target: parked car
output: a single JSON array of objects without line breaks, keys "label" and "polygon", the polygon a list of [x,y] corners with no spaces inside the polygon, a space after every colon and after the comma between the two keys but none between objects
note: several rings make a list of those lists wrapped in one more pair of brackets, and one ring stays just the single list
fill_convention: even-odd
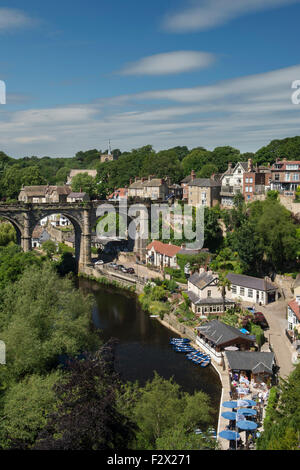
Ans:
[{"label": "parked car", "polygon": [[125,267],[122,265],[117,265],[116,269],[120,271],[123,271],[121,270]]},{"label": "parked car", "polygon": [[122,267],[121,270],[123,273],[128,273],[128,269],[126,267]]},{"label": "parked car", "polygon": [[109,267],[115,269],[116,269],[117,265],[118,264],[111,262],[113,263],[109,263],[108,266]]},{"label": "parked car", "polygon": [[95,262],[95,265],[103,265],[104,263],[104,261],[103,260],[99,260]]},{"label": "parked car", "polygon": [[269,325],[263,313],[261,312],[255,312],[254,314],[254,318],[253,322],[257,324],[262,328],[264,329],[268,329],[269,327]]},{"label": "parked car", "polygon": [[130,267],[130,268],[127,269],[127,272],[130,274],[134,274],[135,272],[135,270],[134,269]]}]

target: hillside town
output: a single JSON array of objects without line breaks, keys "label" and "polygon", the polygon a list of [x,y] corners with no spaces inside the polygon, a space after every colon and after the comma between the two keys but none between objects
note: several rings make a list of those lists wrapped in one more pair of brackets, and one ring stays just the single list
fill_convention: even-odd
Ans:
[{"label": "hillside town", "polygon": [[[130,246],[129,241],[107,236],[99,239],[95,226],[91,238],[92,264],[85,269],[85,273],[95,279],[105,277],[109,280],[134,289],[140,294],[141,304],[150,314],[194,346],[193,354],[204,354],[207,359],[203,366],[209,363],[216,369],[223,385],[222,400],[232,411],[230,417],[221,406],[216,435],[222,448],[226,448],[226,438],[222,439],[222,432],[234,429],[234,413],[239,413],[240,407],[251,410],[246,415],[255,430],[252,434],[246,433],[246,440],[239,438],[238,446],[247,449],[255,448],[255,436],[259,436],[262,430],[270,390],[279,379],[287,377],[300,361],[300,273],[289,276],[274,272],[261,277],[244,274],[228,262],[226,270],[216,264],[217,256],[206,246],[200,249],[188,249],[184,241],[179,244],[150,238],[137,248],[134,244]],[[203,206],[209,210],[226,211],[241,210],[256,201],[271,201],[271,197],[289,211],[298,225],[300,220],[299,194],[300,176],[300,161],[290,161],[285,158],[278,159],[271,165],[256,165],[250,159],[230,164],[224,173],[214,173],[208,178],[198,178],[194,170],[177,185],[168,175],[161,179],[154,175],[130,180],[128,186],[121,187],[106,195],[106,201],[115,204],[121,201],[140,202],[146,201],[165,203],[176,202],[196,209]],[[49,185],[22,186],[18,198],[19,204],[59,204],[82,205],[102,201],[87,190],[75,189],[72,182],[83,176],[95,181],[97,177],[96,170],[83,169],[71,170],[64,185]],[[41,253],[50,242],[54,243],[54,257],[63,252],[75,253],[75,237],[74,226],[64,213],[43,217],[32,233],[31,248]],[[219,213],[216,222],[223,231],[223,237],[229,234]],[[101,163],[105,165],[114,158],[100,156]],[[174,227],[171,217],[167,222]]]}]

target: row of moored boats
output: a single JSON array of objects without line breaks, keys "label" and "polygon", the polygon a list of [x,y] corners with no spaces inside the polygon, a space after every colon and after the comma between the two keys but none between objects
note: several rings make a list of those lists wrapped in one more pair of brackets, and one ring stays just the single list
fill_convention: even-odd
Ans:
[{"label": "row of moored boats", "polygon": [[190,345],[190,340],[187,338],[173,338],[170,340],[170,344],[174,347],[172,348],[177,352],[181,352],[185,353],[187,358],[196,364],[200,365],[201,367],[205,367],[209,365],[211,361],[211,360],[210,356],[197,350]]}]

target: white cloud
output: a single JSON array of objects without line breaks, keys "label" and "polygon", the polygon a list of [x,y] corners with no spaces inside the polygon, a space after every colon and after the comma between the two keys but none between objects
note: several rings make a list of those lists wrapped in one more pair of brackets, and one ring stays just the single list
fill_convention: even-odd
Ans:
[{"label": "white cloud", "polygon": [[120,73],[123,75],[157,75],[176,74],[207,67],[211,65],[215,60],[214,54],[198,51],[174,51],[172,52],[156,54],[151,56],[145,57],[134,63],[129,64],[122,69]]},{"label": "white cloud", "polygon": [[7,8],[0,8],[0,32],[8,31],[22,28],[32,26],[37,21],[27,15],[22,11],[17,9]]},{"label": "white cloud", "polygon": [[185,32],[205,30],[219,26],[228,22],[240,16],[255,12],[289,5],[295,3],[299,3],[299,0],[194,0],[190,2],[190,6],[178,12],[168,14],[164,20],[163,28],[171,32]]},{"label": "white cloud", "polygon": [[243,151],[254,151],[271,140],[300,134],[300,106],[293,105],[291,101],[292,90],[291,85],[295,79],[300,79],[300,65],[266,73],[237,78],[209,85],[190,88],[153,91],[98,100],[92,103],[41,109],[28,109],[24,111],[7,111],[4,106],[0,108],[0,149],[13,156],[35,155],[72,156],[80,149],[99,148],[107,148],[107,139],[111,138],[113,147],[119,148],[123,151],[151,143],[157,149],[169,148],[178,145],[186,145],[190,148],[202,145],[210,150],[220,145],[231,145]]}]

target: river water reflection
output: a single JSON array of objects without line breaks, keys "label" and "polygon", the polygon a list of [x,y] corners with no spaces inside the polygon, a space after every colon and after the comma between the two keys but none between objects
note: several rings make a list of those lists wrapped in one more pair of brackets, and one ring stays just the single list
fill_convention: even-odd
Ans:
[{"label": "river water reflection", "polygon": [[155,370],[161,376],[167,379],[173,376],[175,381],[186,391],[190,393],[200,390],[208,394],[211,398],[214,408],[218,410],[221,393],[221,386],[218,374],[211,365],[206,368],[202,368],[187,360],[184,354],[174,352],[169,343],[170,338],[178,336],[159,323],[156,319],[151,319],[139,306],[135,295],[109,287],[104,287],[92,281],[80,279],[78,286],[86,292],[94,293],[95,301],[93,312],[94,325],[102,330],[102,337],[105,342],[112,337],[117,338],[119,342],[116,350],[116,357],[115,366],[124,381],[139,381],[140,385],[144,385],[147,380],[152,379]]}]

